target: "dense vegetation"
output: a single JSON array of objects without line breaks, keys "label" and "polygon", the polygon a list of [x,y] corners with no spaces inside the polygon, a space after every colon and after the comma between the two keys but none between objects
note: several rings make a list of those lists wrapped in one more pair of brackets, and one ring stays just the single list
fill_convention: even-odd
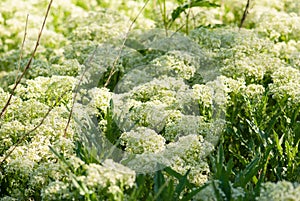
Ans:
[{"label": "dense vegetation", "polygon": [[[49,2],[45,0],[1,0],[0,6],[0,122],[0,200],[219,200],[300,200],[300,157],[299,153],[300,123],[300,0],[279,0],[242,1],[236,0],[187,1],[179,0],[72,0],[54,1],[51,6],[44,30],[40,31]],[[32,54],[41,33],[37,51]]]}]

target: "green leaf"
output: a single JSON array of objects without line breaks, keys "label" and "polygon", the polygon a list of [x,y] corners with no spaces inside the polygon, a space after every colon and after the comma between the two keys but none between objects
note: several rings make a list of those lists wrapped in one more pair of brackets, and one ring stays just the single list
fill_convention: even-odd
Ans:
[{"label": "green leaf", "polygon": [[163,175],[161,171],[160,170],[156,172],[154,176],[154,192],[156,196],[157,194],[157,200],[160,201],[158,200],[163,200],[161,196],[160,195],[163,191],[166,186],[165,187],[165,183],[166,183]]},{"label": "green leaf", "polygon": [[[216,157],[216,159],[212,157],[211,157],[214,175],[214,179],[220,181],[220,185],[219,188],[221,188],[223,192],[224,192],[227,199],[230,200],[231,196],[230,175],[231,177],[232,171],[233,166],[234,168],[234,163],[232,158],[229,160],[227,164],[225,164],[225,160],[223,146],[224,145],[220,144],[218,150],[218,154]],[[217,190],[219,189],[214,189],[218,192],[215,193],[221,193]]]},{"label": "green leaf", "polygon": [[180,194],[184,189],[186,185],[188,182],[188,175],[190,172],[190,168],[182,178],[180,178],[179,183],[176,187],[175,192],[175,198],[176,200],[179,199]]},{"label": "green leaf", "polygon": [[63,155],[59,153],[51,146],[49,146],[50,149],[59,159],[60,160],[65,164],[66,164],[66,166],[72,171],[70,172],[74,172],[74,169],[72,165],[67,161]]},{"label": "green leaf", "polygon": [[186,9],[194,7],[219,7],[219,5],[217,4],[212,3],[207,1],[199,0],[195,0],[197,1],[192,1],[188,3],[182,4],[184,5],[179,6],[175,9],[173,11],[171,15],[172,19],[172,21],[174,21],[179,17],[182,12],[185,12]]},{"label": "green leaf", "polygon": [[284,134],[282,135],[280,139],[279,139],[278,135],[274,130],[273,133],[277,149],[281,157],[283,157],[283,149],[282,145],[284,136]]},{"label": "green leaf", "polygon": [[247,165],[245,169],[238,174],[236,178],[235,186],[239,186],[240,187],[245,188],[245,187],[249,181],[250,182],[255,175],[258,174],[259,165],[260,159],[261,158],[257,156]]},{"label": "green leaf", "polygon": [[212,183],[215,194],[217,201],[223,201],[224,200],[220,192],[220,191],[216,185],[215,180],[213,180]]},{"label": "green leaf", "polygon": [[257,197],[259,195],[261,186],[265,179],[266,174],[269,162],[269,159],[271,151],[273,148],[273,146],[269,146],[265,152],[264,151],[264,156],[261,161],[261,164],[259,168],[260,170],[263,165],[263,170],[259,176],[259,178],[256,184],[255,185],[254,192]]},{"label": "green leaf", "polygon": [[217,177],[221,177],[221,176],[223,173],[223,169],[224,157],[224,153],[223,146],[222,144],[219,146],[217,159],[216,164],[216,173]]},{"label": "green leaf", "polygon": [[184,198],[181,199],[181,201],[188,201],[192,200],[193,197],[198,193],[204,189],[210,184],[208,183],[207,183],[202,186],[198,188],[194,189],[190,192],[185,195]]},{"label": "green leaf", "polygon": [[[165,169],[164,167],[164,171],[168,173],[170,175],[178,179],[179,180],[184,176],[182,175],[171,168],[170,167],[166,167]],[[190,189],[194,188],[195,186],[195,185],[190,183],[190,182],[187,181],[186,186]]]},{"label": "green leaf", "polygon": [[79,190],[81,195],[84,195],[88,197],[90,193],[91,195],[92,193],[93,192],[89,190],[85,183],[82,182],[77,179],[75,175],[71,174],[71,176],[72,182],[76,189],[77,188]]}]

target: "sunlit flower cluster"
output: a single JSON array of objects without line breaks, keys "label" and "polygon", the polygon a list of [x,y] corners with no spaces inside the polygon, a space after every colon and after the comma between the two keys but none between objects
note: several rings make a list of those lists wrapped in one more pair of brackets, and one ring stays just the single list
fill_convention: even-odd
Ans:
[{"label": "sunlit flower cluster", "polygon": [[[116,0],[112,2],[112,1],[108,0],[104,0],[100,2],[99,1],[101,7],[106,8],[108,8],[114,10],[118,10],[118,12],[125,16],[127,16],[132,20],[137,16],[145,4],[145,2],[141,0]],[[148,29],[156,27],[155,26],[155,22],[149,16],[154,17],[152,11],[148,9],[151,4],[155,4],[155,2],[149,2],[145,9],[145,14],[140,16],[136,21],[135,25],[134,26],[138,28]],[[174,6],[175,5],[171,2],[167,2],[168,6],[169,9],[171,5],[173,8]],[[128,22],[130,21],[126,21],[124,22]]]},{"label": "sunlit flower cluster", "polygon": [[[84,168],[87,174],[73,177],[78,183],[77,184],[81,183],[84,185],[84,189],[78,185],[70,183],[68,184],[60,182],[53,182],[44,190],[44,196],[46,199],[49,192],[51,196],[55,197],[52,199],[60,199],[64,196],[61,192],[70,192],[71,188],[74,192],[78,192],[81,196],[88,194],[97,193],[97,199],[105,199],[120,200],[124,195],[124,190],[134,187],[135,176],[135,172],[132,170],[110,159],[106,159],[101,165],[92,163],[88,165],[84,165]],[[70,196],[73,200],[77,197],[71,193],[67,196]]]},{"label": "sunlit flower cluster", "polygon": [[[64,131],[67,124],[68,111],[64,105],[70,101],[73,85],[76,78],[55,76],[51,78],[39,77],[35,80],[27,80],[26,84],[21,86],[13,98],[5,113],[0,129],[2,143],[0,148],[1,160],[9,154],[11,150],[14,150],[5,161],[3,175],[7,182],[6,191],[13,197],[25,200],[42,189],[50,182],[50,178],[60,180],[63,176],[63,172],[59,171],[61,165],[55,162],[57,159],[49,148],[49,146],[68,155],[73,155],[74,143],[73,138],[74,132],[71,125],[64,137]],[[8,94],[1,89],[0,93],[2,109],[8,98]],[[53,107],[47,117],[45,117],[51,106]],[[60,100],[58,98],[64,94],[67,94]],[[55,107],[57,102],[62,103]],[[25,139],[17,144],[20,139]]]},{"label": "sunlit flower cluster", "polygon": [[184,53],[177,51],[171,51],[166,55],[164,55],[153,60],[152,63],[159,67],[164,69],[169,73],[174,73],[173,77],[174,76],[177,77],[177,76],[182,78],[185,79],[189,79],[194,76],[195,70],[196,72],[196,68],[193,64],[192,58],[187,58],[192,56],[187,54],[185,56]]},{"label": "sunlit flower cluster", "polygon": [[184,83],[182,79],[178,79],[170,77],[163,77],[158,79],[154,79],[151,81],[141,85],[134,87],[130,92],[116,95],[114,99],[115,108],[117,108],[116,111],[120,119],[125,119],[127,122],[130,121],[129,125],[137,125],[149,127],[157,130],[162,129],[165,123],[167,116],[175,110],[179,110],[183,113],[192,114],[199,114],[199,109],[197,106],[197,99],[193,96],[192,89],[188,88],[190,87]]},{"label": "sunlit flower cluster", "polygon": [[62,102],[66,102],[70,101],[72,90],[75,84],[76,80],[74,77],[66,76],[62,76],[42,77],[40,76],[33,80],[27,80],[25,85],[18,87],[17,92],[17,93],[21,98],[26,99],[35,99],[50,106],[51,106],[57,101]]},{"label": "sunlit flower cluster", "polygon": [[[209,182],[207,187],[202,191],[195,196],[194,198],[197,200],[206,201],[217,200],[219,195],[222,199],[226,199],[226,194],[225,194],[220,186],[221,185],[221,181],[215,180],[213,180]],[[246,196],[244,191],[243,188],[239,187],[234,187],[232,183],[229,183],[230,187],[231,197],[233,200],[241,200],[245,199]]]},{"label": "sunlit flower cluster", "polygon": [[125,151],[136,154],[146,153],[150,152],[151,153],[155,153],[163,151],[165,147],[165,139],[160,135],[159,135],[154,131],[150,129],[143,127],[139,127],[135,129],[137,130],[131,130],[133,131],[123,133],[120,138],[121,138],[121,145],[126,146]]},{"label": "sunlit flower cluster", "polygon": [[241,94],[243,94],[246,98],[250,100],[254,100],[259,102],[261,99],[265,92],[265,88],[261,85],[253,84],[251,84],[247,86],[241,90]]},{"label": "sunlit flower cluster", "polygon": [[[108,91],[110,90],[109,89],[102,87],[104,88],[93,88],[88,92],[91,98],[91,102],[87,104],[91,105],[90,106],[95,108],[99,110],[98,112],[97,112],[99,116],[101,113],[105,116],[107,112],[107,108],[110,107],[110,101],[112,97],[112,93]],[[104,118],[103,116],[102,118]]]},{"label": "sunlit flower cluster", "polygon": [[278,41],[288,41],[292,39],[297,40],[295,39],[299,39],[299,30],[300,28],[297,23],[298,22],[300,18],[299,17],[296,13],[289,13],[277,11],[276,9],[271,9],[268,7],[255,7],[251,13],[254,17],[249,16],[249,20],[254,24],[255,24],[255,29],[261,34],[277,42]]},{"label": "sunlit flower cluster", "polygon": [[[293,113],[296,124],[299,118],[295,112],[300,103],[300,49],[299,2],[288,0],[260,1],[250,6],[248,15],[242,29],[217,26],[224,24],[239,24],[247,1],[229,0],[221,1],[215,0],[211,1],[221,5],[216,7],[194,7],[170,24],[171,11],[185,1],[166,1],[166,22],[161,19],[163,8],[160,1],[150,1],[138,19],[134,19],[145,4],[143,0],[130,1],[67,0],[59,2],[54,1],[37,51],[31,66],[18,87],[13,93],[11,102],[0,121],[0,160],[5,159],[0,174],[1,194],[6,193],[1,200],[53,200],[75,200],[90,197],[100,200],[124,200],[125,194],[135,188],[136,173],[152,173],[167,166],[183,175],[189,171],[188,180],[199,187],[210,180],[211,172],[207,156],[212,153],[224,128],[230,109],[243,111],[238,118],[250,122],[255,115],[262,115],[262,121],[272,118],[265,112],[282,105],[287,106],[284,117],[291,122],[289,115]],[[48,3],[46,0],[2,0],[0,6],[0,109],[4,107],[14,83],[26,65],[36,42]],[[260,196],[255,200],[296,200],[300,197],[298,184],[283,181],[276,183],[263,183]],[[115,148],[124,154],[117,162],[106,158],[106,153],[100,145],[108,132],[113,132],[119,143]],[[217,191],[222,198],[226,197],[219,181],[214,180],[194,198],[204,200],[215,200]],[[246,197],[245,189],[229,183],[232,198],[240,200]],[[27,11],[30,13],[23,50],[20,49],[24,35]],[[133,29],[164,28],[168,26],[179,30],[171,31],[154,29],[147,32]],[[84,152],[80,144],[89,145]],[[280,122],[278,128],[285,128],[284,122]],[[68,119],[71,109],[74,119]],[[179,31],[185,31],[188,35],[181,35]],[[94,129],[100,132],[89,132]]]},{"label": "sunlit flower cluster", "polygon": [[41,193],[42,198],[46,201],[55,200],[69,200],[73,197],[68,185],[68,184],[61,181],[53,181],[55,182],[51,182]]},{"label": "sunlit flower cluster", "polygon": [[270,91],[273,97],[280,102],[280,100],[285,99],[283,98],[288,97],[288,101],[292,104],[296,105],[300,103],[300,85],[299,81],[300,77],[300,71],[297,69],[290,67],[282,67],[272,74],[273,82],[273,83],[269,85]]},{"label": "sunlit flower cluster", "polygon": [[126,165],[138,172],[152,173],[153,171],[158,170],[162,167],[169,166],[180,173],[184,174],[190,169],[190,173],[188,177],[191,182],[197,185],[204,184],[208,179],[210,171],[208,164],[204,158],[214,149],[214,146],[203,138],[201,135],[191,134],[190,135],[179,137],[176,142],[172,142],[163,146],[164,149],[160,148],[159,152],[148,152],[144,151],[143,153],[140,151],[141,154],[127,154],[127,157],[123,161]]},{"label": "sunlit flower cluster", "polygon": [[135,172],[128,168],[118,163],[115,163],[113,160],[109,159],[110,160],[105,160],[102,165],[95,164],[91,164],[87,166],[87,175],[86,177],[82,177],[81,180],[89,187],[99,189],[103,188],[107,188],[109,193],[113,194],[111,195],[122,193],[123,190],[128,188],[133,187],[135,179]]},{"label": "sunlit flower cluster", "polygon": [[208,179],[209,172],[210,172],[208,164],[203,160],[214,148],[212,144],[204,140],[201,135],[190,135],[184,136],[179,138],[177,142],[174,142],[167,145],[165,155],[171,162],[171,167],[182,174],[185,174],[191,168],[191,172],[189,178],[192,182],[198,185],[205,183]]},{"label": "sunlit flower cluster", "polygon": [[[266,38],[261,38],[252,30],[245,30],[235,31],[232,29],[225,29],[227,28],[209,30],[201,28],[195,30],[191,33],[192,37],[202,46],[203,46],[213,53],[215,60],[213,64],[218,66],[222,74],[228,77],[231,77],[235,79],[242,78],[248,83],[260,83],[278,68],[286,65],[283,61],[278,58],[280,50],[273,49],[274,44]],[[211,68],[215,68],[213,65]]]},{"label": "sunlit flower cluster", "polygon": [[268,182],[267,182],[263,184],[261,192],[260,191],[260,196],[256,198],[256,200],[267,201],[284,200],[288,200],[295,201],[299,199],[300,193],[300,188],[299,184],[294,184],[290,182],[286,181],[280,181],[276,183]]},{"label": "sunlit flower cluster", "polygon": [[78,18],[78,17],[71,19],[68,25],[69,28],[74,30],[72,36],[72,41],[83,40],[88,40],[102,42],[107,42],[110,38],[115,40],[125,34],[130,23],[128,17],[108,10],[100,10],[98,11],[90,12],[86,13],[83,17]]},{"label": "sunlit flower cluster", "polygon": [[[107,199],[109,198],[115,200],[122,198],[124,190],[134,187],[135,176],[135,172],[128,168],[110,159],[105,160],[101,165],[93,163],[89,164],[86,164],[78,158],[72,156],[67,160],[73,167],[75,171],[83,168],[86,173],[83,175],[73,175],[75,174],[65,170],[62,170],[63,164],[60,164],[60,169],[57,171],[64,172],[67,177],[69,173],[70,178],[64,178],[64,181],[56,179],[56,180],[49,183],[42,191],[42,196],[43,200],[60,200],[65,199],[72,200],[78,198],[78,194],[82,196],[89,194],[93,194],[99,199]],[[79,183],[82,183],[81,187]]]}]

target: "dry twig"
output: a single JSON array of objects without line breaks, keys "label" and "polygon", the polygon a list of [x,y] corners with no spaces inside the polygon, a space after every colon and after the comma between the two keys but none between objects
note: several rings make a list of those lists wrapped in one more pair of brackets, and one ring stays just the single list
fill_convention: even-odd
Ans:
[{"label": "dry twig", "polygon": [[[64,130],[64,137],[66,137],[67,131],[70,124],[71,119],[73,114],[74,108],[74,107],[78,93],[79,89],[79,87],[81,84],[83,80],[84,76],[88,69],[87,67],[81,76],[78,84],[78,86],[77,84],[75,91],[74,89],[75,93],[73,99],[73,100],[70,112],[69,111],[68,121]],[[88,59],[87,64],[89,64],[92,60],[93,59],[98,48],[98,47],[97,45],[91,57]]]},{"label": "dry twig", "polygon": [[240,22],[239,29],[241,29],[244,23],[249,12],[250,2],[250,0],[247,0],[247,3],[243,14],[242,18]]},{"label": "dry twig", "polygon": [[22,79],[25,75],[26,73],[30,68],[32,62],[35,56],[37,50],[40,43],[40,41],[46,22],[53,0],[50,0],[44,19],[40,32],[39,32],[35,47],[27,64],[23,71],[23,72],[20,76],[16,81],[8,99],[6,103],[1,111],[0,116],[1,119],[4,113],[7,109],[10,104],[12,98],[16,89],[20,83]]},{"label": "dry twig", "polygon": [[121,56],[123,49],[125,46],[125,44],[128,38],[130,32],[132,28],[136,21],[143,11],[150,0],[147,0],[144,4],[143,6],[137,15],[133,20],[130,25],[127,31],[121,47],[116,59],[114,60],[113,65],[107,80],[105,84],[104,83],[104,87],[107,87],[112,77],[116,72],[115,67],[117,63]]},{"label": "dry twig", "polygon": [[14,84],[16,84],[16,83],[18,79],[18,75],[20,71],[21,61],[23,57],[23,53],[24,45],[26,40],[27,32],[28,22],[29,14],[27,14],[25,26],[24,35],[20,51],[20,54],[18,63],[18,67],[16,75],[15,82]]}]

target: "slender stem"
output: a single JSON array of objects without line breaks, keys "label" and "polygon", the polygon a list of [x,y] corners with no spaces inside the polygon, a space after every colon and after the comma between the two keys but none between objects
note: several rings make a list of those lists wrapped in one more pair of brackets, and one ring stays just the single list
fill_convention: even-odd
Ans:
[{"label": "slender stem", "polygon": [[121,56],[123,50],[125,46],[125,44],[128,38],[129,34],[133,27],[133,26],[138,18],[141,14],[150,0],[147,0],[137,15],[133,20],[130,25],[127,31],[124,39],[118,54],[116,58],[113,63],[113,65],[108,78],[105,84],[104,83],[104,87],[107,87],[112,77],[115,73],[116,72],[115,68],[117,63]]},{"label": "slender stem", "polygon": [[25,26],[24,35],[22,42],[21,48],[20,50],[20,54],[18,63],[18,67],[15,80],[15,85],[18,79],[19,74],[18,76],[18,74],[20,70],[21,62],[21,61],[23,57],[23,51],[26,38],[27,34],[27,30],[28,24],[29,14],[27,14]]},{"label": "slender stem", "polygon": [[245,21],[248,14],[248,12],[250,4],[250,0],[247,0],[247,3],[245,8],[244,11],[241,21],[240,20],[239,31],[241,29]]},{"label": "slender stem", "polygon": [[163,0],[163,18],[164,24],[166,35],[167,37],[168,35],[168,24],[167,19],[166,4],[166,0]]},{"label": "slender stem", "polygon": [[189,4],[188,12],[186,14],[186,33],[188,36],[189,32],[189,18],[191,11],[190,5],[192,4]]},{"label": "slender stem", "polygon": [[50,0],[45,16],[42,26],[37,39],[36,44],[29,60],[25,68],[24,69],[23,73],[18,78],[15,83],[13,88],[8,99],[6,103],[1,111],[0,115],[0,119],[1,119],[4,113],[7,109],[10,104],[11,100],[16,89],[20,83],[22,79],[25,75],[28,70],[29,70],[34,57],[35,57],[36,52],[40,43],[40,41],[46,21],[48,17],[49,12],[52,4],[53,0]]},{"label": "slender stem", "polygon": [[[86,73],[88,69],[87,67],[81,76],[78,84],[78,85],[76,86],[75,93],[74,95],[72,104],[71,109],[69,113],[68,120],[66,126],[64,130],[64,137],[66,137],[68,128],[70,124],[74,109],[74,107],[78,93],[79,89],[79,87],[81,84],[83,80],[84,76]],[[87,64],[89,64],[92,60],[93,59],[98,48],[98,47],[97,45],[91,57],[88,59]]]}]

